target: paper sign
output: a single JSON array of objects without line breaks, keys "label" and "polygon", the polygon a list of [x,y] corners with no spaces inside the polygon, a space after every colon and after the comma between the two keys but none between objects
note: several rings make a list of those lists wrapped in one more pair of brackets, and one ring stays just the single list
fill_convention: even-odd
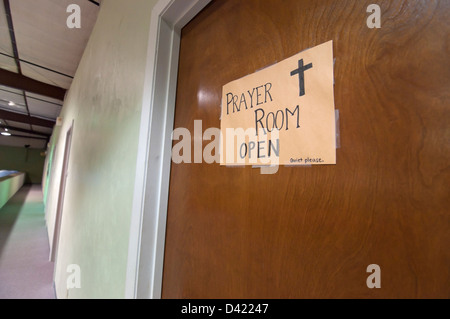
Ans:
[{"label": "paper sign", "polygon": [[221,121],[221,130],[222,136],[220,153],[222,165],[301,165],[336,164],[336,141],[334,95],[333,54],[332,41],[323,44],[299,53],[289,58],[255,73],[229,83],[223,87]]}]

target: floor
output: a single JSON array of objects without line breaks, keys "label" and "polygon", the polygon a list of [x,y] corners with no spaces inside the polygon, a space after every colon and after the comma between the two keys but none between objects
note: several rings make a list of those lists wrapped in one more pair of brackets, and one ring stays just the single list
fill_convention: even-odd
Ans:
[{"label": "floor", "polygon": [[49,261],[49,245],[45,221],[44,205],[42,199],[41,185],[23,186],[0,211],[0,299],[54,299],[53,278],[53,263]]}]

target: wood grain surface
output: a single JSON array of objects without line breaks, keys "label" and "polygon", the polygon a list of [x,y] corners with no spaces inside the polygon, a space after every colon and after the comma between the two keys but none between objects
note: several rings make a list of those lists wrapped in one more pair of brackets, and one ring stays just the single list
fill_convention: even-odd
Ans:
[{"label": "wood grain surface", "polygon": [[[368,29],[366,7],[374,1],[346,0],[215,0],[183,29],[176,109],[175,127],[185,127],[194,133],[194,120],[203,120],[203,129],[220,126],[220,104],[223,85],[304,50],[330,40],[334,40],[335,72],[335,103],[340,112],[340,147],[337,151],[337,165],[296,168],[281,167],[276,175],[261,175],[258,169],[221,167],[217,164],[172,164],[163,283],[163,298],[450,298],[450,225],[449,221],[450,149],[450,39],[449,24],[450,0],[378,0],[381,10],[381,29]],[[381,289],[368,289],[366,267],[377,263],[381,268]]]}]

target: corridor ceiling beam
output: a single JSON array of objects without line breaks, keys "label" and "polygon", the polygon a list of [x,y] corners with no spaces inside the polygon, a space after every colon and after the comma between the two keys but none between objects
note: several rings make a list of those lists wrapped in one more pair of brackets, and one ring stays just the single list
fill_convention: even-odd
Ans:
[{"label": "corridor ceiling beam", "polygon": [[11,137],[15,137],[19,138],[28,139],[45,140],[49,140],[48,139],[44,137],[28,136],[21,135],[15,134],[11,134]]},{"label": "corridor ceiling beam", "polygon": [[44,137],[50,137],[50,134],[39,132],[33,130],[29,130],[12,126],[4,125],[0,125],[0,129],[5,129],[5,128],[11,131],[16,131],[18,132],[31,134],[38,135]]},{"label": "corridor ceiling beam", "polygon": [[13,121],[15,122],[26,123],[32,125],[40,126],[44,127],[53,128],[56,122],[52,120],[43,119],[31,116],[29,116],[25,114],[16,113],[3,110],[0,110],[0,119]]},{"label": "corridor ceiling beam", "polygon": [[62,88],[41,82],[27,77],[17,73],[11,72],[0,68],[0,85],[2,85],[29,92],[53,98],[60,100],[64,100],[66,90]]}]

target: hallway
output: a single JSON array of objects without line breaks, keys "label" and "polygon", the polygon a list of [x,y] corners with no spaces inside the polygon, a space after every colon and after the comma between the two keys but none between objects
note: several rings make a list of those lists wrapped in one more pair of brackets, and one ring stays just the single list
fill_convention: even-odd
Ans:
[{"label": "hallway", "polygon": [[45,222],[45,217],[41,185],[24,185],[0,211],[0,299],[55,299],[52,283],[53,269],[53,263],[49,261],[49,246]]}]

